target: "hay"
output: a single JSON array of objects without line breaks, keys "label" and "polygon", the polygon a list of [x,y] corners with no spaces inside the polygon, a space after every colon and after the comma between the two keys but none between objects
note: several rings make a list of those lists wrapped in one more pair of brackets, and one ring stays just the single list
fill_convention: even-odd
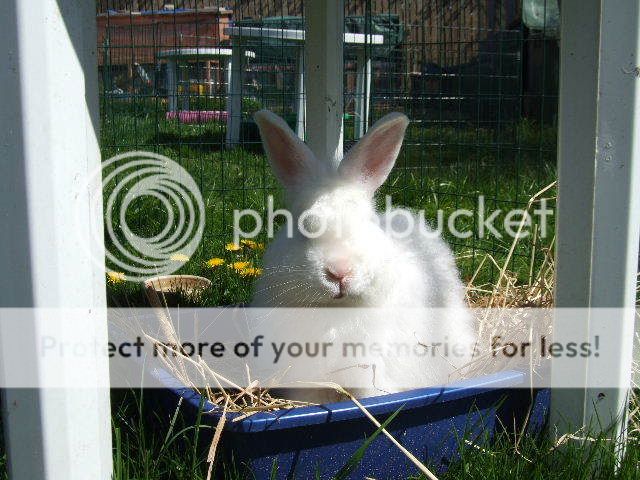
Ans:
[{"label": "hay", "polygon": [[[555,269],[554,252],[555,236],[546,245],[535,227],[530,238],[521,236],[527,220],[523,216],[504,261],[500,264],[492,254],[484,254],[466,287],[466,294],[469,307],[476,309],[484,309],[477,325],[478,335],[477,344],[481,347],[472,361],[456,372],[465,379],[507,368],[527,369],[532,376],[536,373],[541,361],[537,344],[530,341],[543,335],[552,336],[552,324],[548,322],[531,322],[527,308],[553,308],[554,273]],[[532,344],[532,350],[528,358],[528,363],[516,357],[507,363],[488,348],[494,336],[502,336],[508,332],[511,340],[528,341]],[[523,282],[517,275],[509,269],[519,244],[525,241],[531,241],[527,281]],[[536,193],[527,203],[526,212],[530,212],[532,208],[541,202],[556,199],[543,196],[555,187],[555,181]],[[476,280],[481,277],[482,270],[488,268],[498,270],[498,279],[493,283],[479,284]]]},{"label": "hay", "polygon": [[[555,237],[545,244],[534,226],[531,237],[526,240],[531,243],[527,281],[523,282],[509,268],[519,243],[525,241],[517,234],[504,260],[500,263],[490,254],[484,255],[468,283],[466,291],[469,307],[509,310],[509,315],[488,315],[481,319],[478,326],[479,342],[489,345],[489,339],[497,333],[515,332],[528,338],[543,334],[551,336],[552,324],[548,324],[533,326],[527,318],[526,309],[531,308],[553,308],[554,274],[555,266],[554,253]],[[238,414],[230,421],[238,421],[260,412],[289,409],[307,405],[310,403],[279,398],[270,395],[269,390],[261,388],[258,381],[250,381],[250,372],[247,372],[248,387],[242,388],[218,374],[200,358],[194,359],[175,350],[175,361],[171,361],[170,356],[162,357],[165,365],[176,378],[204,397],[212,407],[224,412],[218,422],[207,460],[212,465],[228,412]],[[462,368],[462,376],[467,378],[482,375],[495,367],[495,360],[490,352],[486,352]],[[629,435],[640,435],[640,406],[635,398],[629,416]],[[485,268],[495,269],[500,273],[495,283],[480,284],[476,282]],[[555,187],[555,182],[538,192],[529,200],[526,210],[530,211],[532,207],[544,199],[544,195]],[[355,398],[338,385],[333,387],[352,400],[375,425],[379,427],[379,422],[368,413]],[[436,478],[431,472],[408,452],[404,452],[413,463],[429,478]],[[158,316],[165,332],[174,331],[170,318],[164,314]],[[209,380],[206,388],[198,388],[189,371],[195,372],[199,379],[205,378]],[[532,354],[526,367],[533,375],[538,365],[531,363],[540,356]],[[526,223],[524,217],[516,232],[521,233]],[[393,437],[383,431],[393,442]]]},{"label": "hay", "polygon": [[[483,257],[467,286],[467,298],[469,306],[475,308],[512,309],[531,307],[545,308],[553,306],[553,291],[554,269],[553,240],[544,246],[534,228],[529,266],[528,282],[524,284],[508,269],[521,237],[517,234],[503,263],[499,264],[493,256],[488,254]],[[169,372],[208,401],[208,407],[223,412],[217,424],[207,460],[212,466],[220,438],[229,413],[236,413],[232,421],[238,421],[260,412],[288,409],[309,405],[309,403],[274,397],[255,380],[251,381],[249,372],[247,372],[247,387],[243,388],[217,373],[199,357],[193,358],[176,349],[167,348],[173,354],[160,357]],[[524,315],[493,315],[481,319],[478,328],[480,342],[484,342],[497,332],[522,330],[526,319]],[[489,351],[464,367],[463,377],[477,376],[490,370],[495,361]],[[179,345],[176,332],[168,313],[156,311],[165,338],[174,339],[174,344]],[[477,284],[475,280],[481,277],[482,268],[495,268],[499,273],[497,281],[493,284]],[[332,385],[336,390],[350,398],[376,426],[381,425],[358,401],[339,385]],[[554,183],[541,190],[528,201],[527,212],[541,199],[543,195],[554,187]],[[429,478],[436,477],[406,450],[405,454]],[[163,310],[158,299],[154,298],[153,306],[157,310]],[[145,333],[146,338],[156,343],[157,338]],[[517,231],[522,232],[524,226],[524,217]],[[398,446],[387,431],[382,432]],[[542,254],[542,262],[534,261]],[[532,372],[536,365],[529,365]],[[529,330],[526,335],[534,335]],[[206,385],[203,389],[197,385]]]},{"label": "hay", "polygon": [[[527,220],[523,217],[516,231],[516,235],[501,266],[492,255],[488,254],[484,256],[467,286],[467,298],[470,306],[477,308],[524,308],[529,307],[544,308],[553,306],[554,258],[553,249],[555,242],[555,236],[547,245],[543,245],[535,227],[532,235],[531,254],[529,260],[529,269],[528,282],[524,283],[519,282],[517,276],[508,270],[516,249],[523,240],[522,232]],[[476,285],[475,281],[487,263],[498,270],[499,274],[495,283]],[[529,213],[533,206],[545,200],[554,200],[554,197],[544,197],[542,196],[556,186],[555,181],[535,194],[528,202],[525,211]],[[543,260],[535,272],[536,257],[543,254]]]}]

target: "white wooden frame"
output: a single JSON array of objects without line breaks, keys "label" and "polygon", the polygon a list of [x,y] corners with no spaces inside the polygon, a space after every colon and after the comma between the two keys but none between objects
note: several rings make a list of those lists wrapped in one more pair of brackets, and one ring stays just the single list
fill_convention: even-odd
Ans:
[{"label": "white wooden frame", "polygon": [[[566,0],[561,5],[561,64],[559,116],[557,243],[556,307],[614,307],[627,309],[616,318],[612,318],[607,340],[619,346],[619,356],[607,364],[616,366],[600,372],[596,363],[584,360],[584,389],[557,389],[552,392],[551,422],[557,434],[572,432],[585,425],[593,433],[615,427],[618,433],[624,433],[628,391],[631,378],[635,296],[640,225],[640,166],[638,102],[639,2],[613,2],[606,0]],[[555,339],[588,339],[591,328],[590,320],[582,324],[568,325],[558,322],[554,327]],[[566,373],[562,361],[553,361],[552,383],[560,386]],[[586,388],[603,377],[624,387],[606,390]]]},{"label": "white wooden frame", "polygon": [[[0,39],[4,60],[0,69],[0,90],[5,93],[0,118],[0,219],[0,277],[5,280],[0,288],[0,307],[76,307],[86,311],[87,330],[73,333],[72,338],[91,344],[107,345],[105,274],[89,257],[104,258],[104,245],[91,245],[89,254],[77,231],[89,227],[91,211],[88,192],[78,194],[77,184],[88,177],[88,172],[100,167],[100,153],[97,139],[98,123],[98,96],[95,3],[70,0],[43,0],[39,1],[3,0],[0,4]],[[61,389],[8,389],[3,392],[3,422],[7,446],[9,477],[15,480],[29,479],[106,480],[111,478],[112,463],[109,391],[98,386],[108,384],[108,363],[106,358],[87,356],[83,362],[65,362],[64,369],[65,378],[95,379],[95,388]],[[52,366],[38,360],[38,312],[13,340],[23,345],[23,354],[34,358],[40,379],[50,378]],[[20,358],[6,358],[0,350],[0,374],[22,366]],[[6,322],[0,322],[0,337],[7,339]]]},{"label": "white wooden frame", "polygon": [[[357,139],[363,136],[368,126],[368,122],[371,88],[371,62],[369,45],[381,45],[384,41],[383,35],[355,33],[343,33],[343,24],[340,28],[335,18],[326,32],[338,36],[329,40],[334,51],[324,53],[325,40],[317,36],[323,31],[319,26],[326,20],[323,5],[317,5],[318,2],[311,2],[306,8],[307,33],[303,30],[248,27],[226,27],[224,32],[232,38],[237,57],[244,48],[245,38],[273,38],[300,44],[296,57],[296,90],[295,94],[297,99],[296,132],[300,139],[305,139],[306,121],[306,88],[313,88],[321,82],[333,82],[335,78],[321,78],[307,75],[308,71],[304,63],[305,52],[314,58],[322,56],[335,63],[331,68],[337,68],[337,63],[342,62],[343,52],[334,49],[342,48],[345,43],[357,48],[357,79],[355,97],[356,122],[355,134]],[[228,111],[227,143],[232,146],[238,144],[241,116]],[[241,78],[232,79],[231,84],[235,87],[230,92],[230,97],[241,97]],[[232,76],[242,76],[243,69],[233,69]],[[333,2],[329,2],[326,6],[334,13]],[[237,102],[230,101],[229,108],[235,108]],[[320,50],[314,48],[321,45]],[[307,46],[310,41],[313,46]],[[314,75],[320,72],[316,69]],[[340,80],[340,86],[344,81]],[[339,41],[342,37],[344,42]]]},{"label": "white wooden frame", "polygon": [[324,2],[305,2],[306,31],[305,54],[306,59],[305,68],[306,105],[307,137],[306,141],[310,148],[319,159],[327,161],[337,166],[343,157],[343,114],[344,110],[343,91],[343,80],[344,4],[343,0],[331,0]]},{"label": "white wooden frame", "polygon": [[[178,112],[178,86],[179,76],[178,62],[181,60],[208,60],[213,59],[224,60],[227,83],[227,95],[231,94],[232,48],[217,48],[196,47],[192,48],[179,48],[162,51],[158,53],[158,58],[167,58],[167,85],[168,111],[173,112]],[[183,110],[188,110],[189,98],[189,91],[183,97]],[[244,54],[246,58],[255,58],[255,52],[247,50]]]}]

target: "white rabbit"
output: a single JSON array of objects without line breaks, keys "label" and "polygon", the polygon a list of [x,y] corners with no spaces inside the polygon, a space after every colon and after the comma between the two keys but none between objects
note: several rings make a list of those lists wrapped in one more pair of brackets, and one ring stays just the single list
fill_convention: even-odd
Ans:
[{"label": "white rabbit", "polygon": [[[316,159],[309,149],[278,116],[265,109],[254,114],[267,155],[276,176],[286,189],[288,208],[293,217],[292,225],[279,231],[264,254],[264,274],[257,283],[252,307],[353,307],[442,309],[436,318],[418,318],[409,327],[417,337],[427,341],[430,334],[472,346],[475,330],[465,303],[463,286],[450,248],[409,210],[396,208],[384,213],[376,213],[373,197],[390,172],[398,155],[409,120],[404,114],[391,113],[379,120],[347,154],[336,169],[325,159]],[[437,358],[423,368],[410,365],[398,366],[396,374],[421,374],[425,386],[445,382],[454,369],[469,360],[468,354],[457,360]],[[400,388],[407,380],[388,375],[383,385],[359,394],[374,395]],[[395,318],[386,318],[386,328],[366,332],[367,337],[385,339],[398,328]],[[318,238],[310,238],[298,229],[299,219],[301,228]],[[412,221],[415,227],[407,230]]]}]

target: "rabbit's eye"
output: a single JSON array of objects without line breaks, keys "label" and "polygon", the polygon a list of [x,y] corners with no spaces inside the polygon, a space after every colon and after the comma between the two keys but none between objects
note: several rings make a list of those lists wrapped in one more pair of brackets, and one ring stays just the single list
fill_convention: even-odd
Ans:
[{"label": "rabbit's eye", "polygon": [[302,221],[300,227],[301,233],[308,238],[316,238],[323,234],[326,229],[326,222],[323,222],[323,218],[315,214],[311,213],[301,217]]}]

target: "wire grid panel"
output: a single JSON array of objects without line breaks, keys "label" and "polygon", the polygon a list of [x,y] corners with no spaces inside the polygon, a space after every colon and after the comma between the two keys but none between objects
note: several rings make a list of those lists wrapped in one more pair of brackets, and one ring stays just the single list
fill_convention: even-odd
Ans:
[{"label": "wire grid panel", "polygon": [[[366,128],[389,111],[403,111],[412,120],[398,162],[378,199],[389,193],[395,204],[426,210],[427,217],[435,221],[438,208],[446,214],[463,207],[475,214],[460,221],[474,232],[469,238],[447,237],[458,253],[463,276],[469,277],[485,253],[504,259],[512,239],[478,235],[478,197],[482,194],[486,211],[502,210],[495,223],[504,219],[504,210],[525,207],[530,197],[555,179],[558,49],[557,31],[547,27],[552,0],[434,1],[345,0],[345,32],[382,34],[384,44],[344,45],[345,149],[349,149]],[[283,205],[282,193],[264,157],[252,113],[265,107],[282,116],[293,129],[304,127],[300,105],[303,44],[271,32],[304,29],[304,14],[302,1],[268,0],[240,0],[228,2],[186,0],[167,7],[159,1],[101,0],[98,6],[98,38],[102,124],[101,145],[104,158],[135,148],[159,152],[181,163],[197,179],[207,205],[207,224],[201,258],[228,255],[223,246],[231,241],[233,209],[253,208],[265,212],[268,196],[274,194],[276,207]],[[142,203],[128,213],[144,232],[161,226],[165,214],[159,207]],[[242,72],[240,84],[231,89],[229,56],[211,54],[212,49],[228,49],[238,41],[247,55],[232,67]],[[513,269],[526,278],[536,241],[520,242],[513,258]],[[542,4],[542,23],[525,18],[533,4]],[[263,33],[238,38],[228,35],[232,26]],[[227,130],[229,114],[238,118],[238,130],[230,143]],[[193,262],[188,273],[198,273],[201,263]],[[370,61],[370,71],[362,65],[363,52]]]}]

